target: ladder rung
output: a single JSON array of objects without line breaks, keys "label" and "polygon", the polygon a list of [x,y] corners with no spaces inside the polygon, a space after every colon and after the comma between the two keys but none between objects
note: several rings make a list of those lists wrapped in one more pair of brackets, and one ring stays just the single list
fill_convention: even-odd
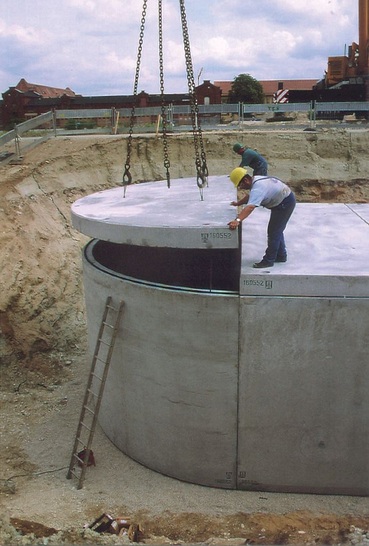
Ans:
[{"label": "ladder rung", "polygon": [[[106,364],[106,362],[107,361],[103,360],[97,356],[95,354],[94,360],[99,362],[103,364]],[[89,374],[91,375],[94,373]]]},{"label": "ladder rung", "polygon": [[87,430],[91,432],[92,429],[85,424],[85,423],[82,422],[80,423],[82,427],[83,427]]},{"label": "ladder rung", "polygon": [[77,455],[79,454],[77,454],[75,452],[74,457],[77,461],[78,461],[82,463],[85,461]]},{"label": "ladder rung", "polygon": [[93,390],[89,389],[87,389],[87,393],[88,392],[93,395],[93,396],[98,397],[98,393],[97,395]]},{"label": "ladder rung", "polygon": [[[92,376],[101,381],[102,381],[102,377],[94,373],[91,373],[91,377]],[[100,362],[104,362],[100,359],[96,359],[99,360]]]},{"label": "ladder rung", "polygon": [[86,405],[83,406],[85,410],[89,412],[90,414],[94,415],[95,413],[95,411]]},{"label": "ladder rung", "polygon": [[109,346],[111,345],[109,342],[104,340],[105,339],[100,338],[99,341],[100,343],[104,345]]},{"label": "ladder rung", "polygon": [[112,329],[114,329],[114,326],[106,322],[103,322],[104,325]]}]

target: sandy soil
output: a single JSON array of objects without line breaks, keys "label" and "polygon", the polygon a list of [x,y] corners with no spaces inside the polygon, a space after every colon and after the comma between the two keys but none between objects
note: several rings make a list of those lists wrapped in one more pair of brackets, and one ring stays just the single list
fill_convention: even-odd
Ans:
[{"label": "sandy soil", "polygon": [[[77,198],[95,191],[117,186],[121,183],[126,151],[124,137],[61,137],[45,142],[25,155],[20,165],[0,165],[1,272],[0,281],[0,369],[1,373],[0,426],[2,441],[0,456],[0,544],[115,544],[129,542],[128,536],[102,535],[83,529],[102,513],[129,518],[140,525],[140,541],[155,544],[204,542],[222,544],[336,544],[369,542],[369,502],[368,498],[230,491],[218,490],[180,482],[158,474],[135,463],[115,448],[98,428],[93,445],[97,466],[89,468],[83,489],[77,490],[74,480],[67,480],[66,475],[90,363],[86,354],[86,332],[80,252],[87,239],[72,228],[70,222],[70,206]],[[231,148],[235,140],[245,141],[268,158],[271,172],[292,184],[300,201],[368,202],[369,130],[361,128],[352,130],[296,131],[211,132],[204,135],[210,174],[228,174],[238,161]],[[161,138],[137,136],[134,140],[131,171],[135,181],[164,179]],[[170,139],[171,177],[194,176],[192,135],[172,135]]]}]

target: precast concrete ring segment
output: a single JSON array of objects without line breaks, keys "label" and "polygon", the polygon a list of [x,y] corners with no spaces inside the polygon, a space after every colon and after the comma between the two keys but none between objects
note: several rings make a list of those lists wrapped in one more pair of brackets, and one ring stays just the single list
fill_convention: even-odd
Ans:
[{"label": "precast concrete ring segment", "polygon": [[[114,349],[98,420],[110,440],[124,453],[149,468],[171,477],[198,484],[230,489],[360,495],[369,495],[368,465],[369,389],[368,357],[369,351],[369,205],[326,205],[298,204],[286,231],[289,260],[268,270],[254,270],[252,265],[264,252],[268,211],[258,210],[233,233],[226,226],[237,212],[230,204],[237,195],[228,177],[210,177],[202,201],[195,179],[173,180],[168,190],[165,181],[130,185],[124,199],[122,187],[84,197],[72,205],[73,227],[92,238],[83,251],[84,284],[90,352],[92,356],[107,295],[126,304]],[[306,247],[314,248],[314,254],[307,258]]]}]

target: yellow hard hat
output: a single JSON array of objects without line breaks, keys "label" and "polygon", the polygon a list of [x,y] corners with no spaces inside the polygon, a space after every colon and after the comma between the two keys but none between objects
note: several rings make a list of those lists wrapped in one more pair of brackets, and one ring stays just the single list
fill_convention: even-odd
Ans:
[{"label": "yellow hard hat", "polygon": [[248,173],[246,169],[242,167],[236,167],[230,174],[230,178],[233,184],[237,187],[241,181]]}]

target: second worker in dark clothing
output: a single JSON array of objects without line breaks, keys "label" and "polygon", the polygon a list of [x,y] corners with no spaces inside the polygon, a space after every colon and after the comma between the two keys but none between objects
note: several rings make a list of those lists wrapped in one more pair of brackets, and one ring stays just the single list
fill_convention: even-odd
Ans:
[{"label": "second worker in dark clothing", "polygon": [[233,147],[233,151],[242,157],[239,167],[245,167],[249,166],[253,171],[253,176],[257,175],[266,176],[268,173],[268,164],[265,158],[253,149],[246,147],[239,143],[235,143]]}]

